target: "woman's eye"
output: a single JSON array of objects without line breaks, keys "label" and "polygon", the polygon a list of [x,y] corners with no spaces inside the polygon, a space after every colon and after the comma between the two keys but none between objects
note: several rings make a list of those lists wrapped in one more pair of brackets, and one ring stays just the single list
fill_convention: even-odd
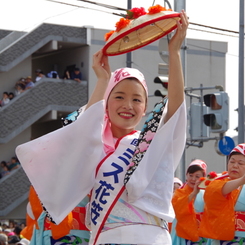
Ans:
[{"label": "woman's eye", "polygon": [[134,101],[141,102],[141,100],[139,99],[134,99]]},{"label": "woman's eye", "polygon": [[121,96],[117,96],[116,99],[122,99],[124,97]]}]

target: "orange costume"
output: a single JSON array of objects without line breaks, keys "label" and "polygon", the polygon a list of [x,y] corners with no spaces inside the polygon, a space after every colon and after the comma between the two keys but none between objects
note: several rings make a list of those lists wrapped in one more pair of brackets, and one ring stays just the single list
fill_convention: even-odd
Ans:
[{"label": "orange costume", "polygon": [[[240,192],[237,188],[230,193],[223,197],[222,190],[224,184],[230,179],[226,178],[226,179],[215,180],[210,183],[206,188],[204,197],[205,203],[204,211],[200,227],[200,235],[211,238],[217,240],[224,240],[228,241],[232,240],[236,236],[241,237],[245,237],[245,236],[241,234],[245,234],[245,210],[240,210],[239,205],[239,200],[241,200],[244,209],[244,197],[245,191],[241,192],[239,199],[238,198]],[[236,205],[238,199],[238,206]]]},{"label": "orange costume", "polygon": [[[188,199],[193,189],[186,184],[183,188],[176,190],[172,199],[172,203],[175,211],[176,219],[173,224],[171,234],[172,239],[174,244],[181,243],[176,241],[176,236],[180,238],[189,240],[194,242],[199,241],[200,237],[199,236],[198,230],[201,214],[203,210],[203,192],[201,189],[196,198],[194,203],[193,199],[190,203]],[[174,230],[174,228],[176,222],[176,226]]]},{"label": "orange costume", "polygon": [[42,215],[45,215],[43,208],[34,188],[31,185],[29,195],[29,203],[31,207],[32,215],[27,213],[26,217],[27,221],[27,226],[22,230],[21,235],[29,240],[35,239],[33,241],[34,244],[40,243],[41,244],[49,244],[49,238],[48,243],[41,241],[36,241],[40,236],[33,239],[34,231],[51,231],[50,235],[54,240],[59,239],[70,234],[71,230],[76,230],[80,231],[87,232],[87,236],[83,237],[88,243],[89,237],[89,232],[85,225],[85,207],[75,207],[73,211],[69,213],[61,223],[57,225],[49,221],[49,219],[44,217],[43,227],[40,227],[39,220]]}]

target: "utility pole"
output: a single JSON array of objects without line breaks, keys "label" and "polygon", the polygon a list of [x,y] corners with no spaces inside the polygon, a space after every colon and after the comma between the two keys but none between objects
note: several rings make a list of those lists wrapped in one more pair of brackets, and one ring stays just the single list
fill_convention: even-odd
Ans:
[{"label": "utility pole", "polygon": [[238,91],[238,143],[244,143],[244,0],[240,0],[240,16],[239,35],[239,72]]},{"label": "utility pole", "polygon": [[[185,151],[184,149],[183,155],[181,161],[181,163],[176,170],[176,175],[180,177],[184,182],[185,179],[185,171],[187,167],[186,164],[186,158]],[[184,78],[185,84],[187,80],[186,77],[186,38],[183,42],[181,52],[180,50],[181,55],[183,71]],[[174,0],[174,11],[177,12],[181,12],[183,8],[185,11],[186,9],[186,0]],[[187,87],[187,84],[184,85]]]},{"label": "utility pole", "polygon": [[[128,52],[126,55],[126,60],[127,58],[126,62],[126,66],[130,68],[132,67],[132,56],[131,52]],[[129,11],[132,7],[132,5],[131,0],[128,0],[127,3],[127,8]]]}]

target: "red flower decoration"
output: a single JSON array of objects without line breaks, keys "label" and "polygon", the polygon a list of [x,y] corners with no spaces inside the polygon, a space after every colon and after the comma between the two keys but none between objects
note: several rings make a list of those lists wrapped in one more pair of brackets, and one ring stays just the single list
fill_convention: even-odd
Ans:
[{"label": "red flower decoration", "polygon": [[212,179],[217,177],[218,176],[216,172],[213,171],[209,173],[208,176],[208,177]]},{"label": "red flower decoration", "polygon": [[115,31],[113,30],[105,34],[104,39],[105,41],[109,41],[108,40]]},{"label": "red flower decoration", "polygon": [[203,177],[200,177],[199,180],[201,181],[203,181],[207,178]]},{"label": "red flower decoration", "polygon": [[141,16],[146,14],[146,12],[144,8],[142,7],[138,8],[132,8],[131,10],[127,10],[127,12],[126,19],[136,19]]},{"label": "red flower decoration", "polygon": [[128,19],[122,18],[116,23],[115,27],[116,25],[116,32],[118,32],[127,26],[130,22],[130,20]]},{"label": "red flower decoration", "polygon": [[158,13],[162,11],[173,11],[170,9],[165,9],[167,8],[160,6],[162,5],[157,4],[159,5],[152,6],[148,8],[148,14],[154,14]]},{"label": "red flower decoration", "polygon": [[222,174],[223,175],[227,174],[228,172],[227,171],[223,171]]},{"label": "red flower decoration", "polygon": [[207,186],[209,185],[211,181],[210,180],[206,180],[205,183],[206,187]]}]

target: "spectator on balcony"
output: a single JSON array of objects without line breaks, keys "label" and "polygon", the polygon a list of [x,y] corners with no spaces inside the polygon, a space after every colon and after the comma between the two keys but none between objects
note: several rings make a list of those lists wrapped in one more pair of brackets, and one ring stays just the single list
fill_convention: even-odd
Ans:
[{"label": "spectator on balcony", "polygon": [[2,107],[10,102],[9,95],[9,93],[7,92],[3,92],[3,96],[1,102],[1,107]]},{"label": "spectator on balcony", "polygon": [[11,171],[15,169],[19,168],[20,164],[18,158],[16,157],[12,157],[10,162],[8,163],[8,167],[9,171]]},{"label": "spectator on balcony", "polygon": [[16,87],[15,94],[18,95],[24,92],[25,90],[25,85],[21,83],[17,84],[16,83]]},{"label": "spectator on balcony", "polygon": [[70,73],[69,69],[66,69],[64,72],[63,79],[72,79],[70,77]]},{"label": "spectator on balcony", "polygon": [[26,76],[25,83],[25,91],[34,87],[35,85],[32,80],[32,78],[33,77],[29,76],[27,78]]},{"label": "spectator on balcony", "polygon": [[50,71],[47,75],[47,77],[51,78],[55,78],[59,79],[59,75],[58,75],[57,71]]},{"label": "spectator on balcony", "polygon": [[12,100],[15,96],[13,92],[10,92],[9,95],[9,99]]},{"label": "spectator on balcony", "polygon": [[37,82],[38,81],[41,79],[46,77],[41,69],[38,69],[35,71],[36,75],[35,81]]},{"label": "spectator on balcony", "polygon": [[77,68],[73,68],[75,69],[71,72],[71,76],[70,79],[74,80],[80,83],[82,80],[82,74],[79,68],[75,67]]},{"label": "spectator on balcony", "polygon": [[16,82],[16,86],[19,84],[21,84],[25,86],[25,79],[26,78],[22,77]]},{"label": "spectator on balcony", "polygon": [[8,166],[6,162],[7,161],[2,161],[1,164],[1,171],[0,169],[1,173],[2,178],[3,177],[9,174],[10,172],[8,168]]}]

